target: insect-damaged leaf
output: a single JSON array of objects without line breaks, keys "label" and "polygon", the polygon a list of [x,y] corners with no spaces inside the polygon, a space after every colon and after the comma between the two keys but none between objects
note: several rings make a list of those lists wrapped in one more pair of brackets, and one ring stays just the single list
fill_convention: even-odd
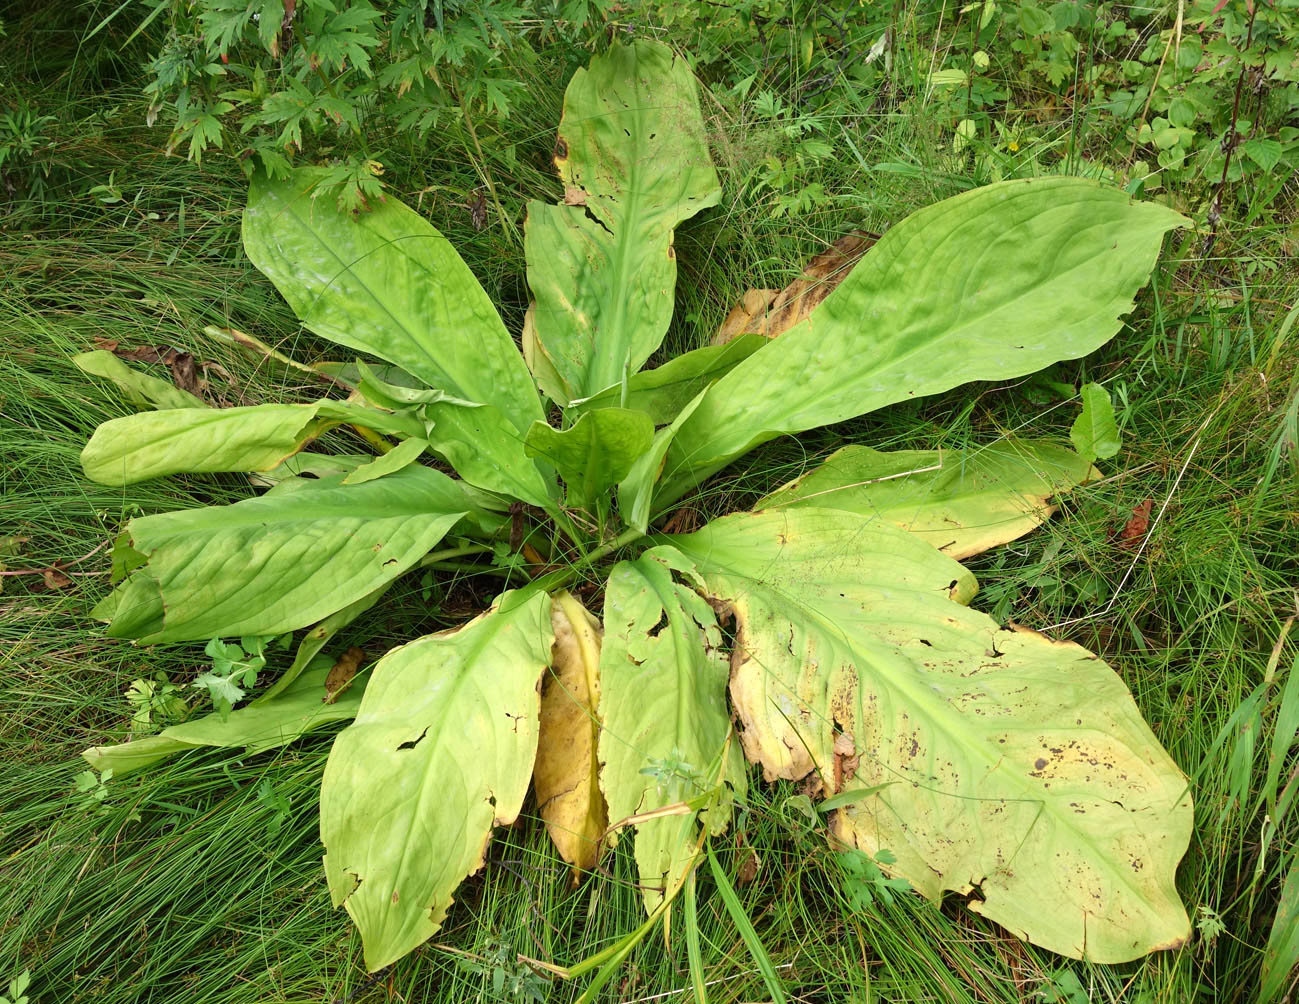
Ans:
[{"label": "insect-damaged leaf", "polygon": [[588,503],[626,476],[637,459],[649,449],[654,437],[653,423],[645,413],[621,408],[605,408],[583,415],[570,428],[560,431],[542,422],[534,423],[525,440],[525,451],[529,456],[542,458],[554,465],[564,479],[572,498],[580,504]]},{"label": "insect-damaged leaf", "polygon": [[806,318],[847,275],[849,271],[877,238],[862,231],[855,231],[835,241],[829,248],[812,258],[799,277],[782,290],[752,289],[745,293],[741,303],[732,309],[714,337],[713,344],[724,344],[747,332],[773,338]]},{"label": "insect-damaged leaf", "polygon": [[1006,440],[988,446],[948,451],[908,451],[880,452],[864,446],[848,446],[831,455],[825,463],[758,502],[754,509],[775,509],[798,506],[839,509],[877,518],[914,534],[957,560],[1021,537],[1045,521],[1056,509],[1048,500],[1100,474],[1092,465],[1073,451],[1049,442]]},{"label": "insect-damaged leaf", "polygon": [[534,781],[538,810],[562,858],[573,866],[574,883],[580,870],[592,868],[598,860],[608,817],[599,787],[596,745],[599,727],[596,715],[600,689],[599,670],[602,625],[572,594],[563,591],[553,598],[551,616],[555,638],[550,666],[541,690],[540,731]]},{"label": "insect-damaged leaf", "polygon": [[431,387],[473,402],[495,404],[520,433],[543,414],[525,365],[491,301],[451,244],[421,216],[395,199],[383,199],[358,216],[339,210],[332,199],[314,199],[313,190],[323,177],[322,169],[300,168],[279,182],[259,177],[252,184],[243,221],[243,243],[249,258],[276,286],[305,326],[323,337],[392,362]]},{"label": "insect-damaged leaf", "polygon": [[1075,645],[1000,627],[985,615],[951,601],[971,594],[974,580],[958,563],[892,525],[848,512],[802,508],[726,517],[672,543],[694,562],[710,594],[736,614],[737,637],[731,670],[731,693],[745,750],[769,778],[800,778],[815,771],[821,792],[888,785],[862,801],[837,810],[832,829],[838,838],[874,856],[885,849],[894,859],[885,867],[934,900],[946,891],[979,895],[969,906],[1030,941],[1065,955],[1113,963],[1183,943],[1190,926],[1174,885],[1174,870],[1189,841],[1192,815],[1186,780],[1147,727],[1122,681],[1098,657]]},{"label": "insect-damaged leaf", "polygon": [[[554,161],[568,193],[563,205],[529,204],[525,235],[528,281],[535,297],[533,370],[554,398],[565,402],[595,394],[636,372],[662,341],[672,315],[676,270],[673,231],[680,222],[719,200],[721,190],[707,148],[694,78],[688,63],[660,44],[639,40],[627,45],[615,43],[584,70],[578,70],[567,88]],[[552,387],[556,375],[563,387]]]},{"label": "insect-damaged leaf", "polygon": [[[730,722],[725,699],[727,668],[717,621],[708,603],[689,586],[675,580],[673,570],[689,575],[691,566],[670,547],[652,549],[634,562],[619,562],[611,572],[605,592],[605,636],[600,665],[600,783],[614,824],[633,816],[692,801],[716,790],[720,800],[704,820],[717,833],[729,822],[729,804],[722,786],[743,787],[744,771],[737,746],[730,739]],[[675,886],[693,862],[698,832],[697,811],[692,809],[636,823],[635,852],[645,906],[652,914],[666,890]]]},{"label": "insect-damaged leaf", "polygon": [[306,626],[358,600],[405,572],[458,522],[477,510],[458,482],[423,466],[412,466],[384,478],[359,485],[342,485],[340,477],[285,482],[260,497],[227,506],[207,507],[133,519],[128,525],[129,547],[121,556],[135,571],[92,612],[109,623],[108,634],[149,642],[195,640],[234,635],[274,635]]},{"label": "insect-damaged leaf", "polygon": [[1112,337],[1154,265],[1165,232],[1187,221],[1162,205],[1132,202],[1124,193],[1081,179],[1058,177],[1008,181],[971,191],[921,210],[889,230],[811,314],[722,377],[677,436],[669,453],[669,467],[682,470],[665,496],[678,497],[705,476],[773,437],[847,419],[903,400],[938,393],[972,380],[997,380],[1027,374],[1053,362],[1085,355]]},{"label": "insect-damaged leaf", "polygon": [[376,664],[355,722],[337,737],[326,768],[321,791],[321,837],[326,849],[324,867],[335,906],[343,904],[361,932],[367,969],[375,971],[415,949],[438,930],[461,881],[481,867],[492,827],[514,821],[526,794],[537,748],[539,698],[536,685],[551,656],[550,598],[536,589],[504,593],[494,608],[459,629],[419,639],[390,652]]},{"label": "insect-damaged leaf", "polygon": [[311,667],[272,701],[254,703],[222,715],[216,713],[164,729],[161,733],[120,745],[92,748],[81,754],[96,771],[112,769],[118,777],[161,761],[179,752],[204,746],[229,748],[244,747],[252,753],[282,746],[328,723],[352,718],[360,704],[367,677],[364,673],[354,679],[350,688],[332,703],[324,704],[321,699],[332,660],[318,655]]}]

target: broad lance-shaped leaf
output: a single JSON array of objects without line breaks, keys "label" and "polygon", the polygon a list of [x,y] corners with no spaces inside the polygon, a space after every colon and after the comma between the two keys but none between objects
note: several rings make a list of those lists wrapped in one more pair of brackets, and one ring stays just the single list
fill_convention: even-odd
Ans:
[{"label": "broad lance-shaped leaf", "polygon": [[616,43],[573,76],[566,92],[554,159],[565,187],[564,205],[529,204],[525,235],[528,281],[535,298],[531,351],[535,371],[561,406],[619,383],[638,370],[661,343],[673,313],[676,270],[672,231],[682,221],[720,200],[720,186],[708,152],[694,78],[688,63],[660,44],[639,40],[626,45]]},{"label": "broad lance-shaped leaf", "polygon": [[493,825],[511,823],[518,815],[528,787],[538,743],[538,680],[550,659],[553,639],[549,597],[536,589],[504,593],[494,608],[457,630],[428,636],[391,651],[375,667],[355,722],[337,737],[326,768],[321,791],[321,831],[326,875],[335,906],[344,905],[362,935],[366,966],[372,972],[409,953],[438,931],[461,881],[481,868]]},{"label": "broad lance-shaped leaf", "polygon": [[727,517],[671,542],[694,562],[711,598],[734,611],[737,634],[729,684],[745,750],[769,777],[797,779],[816,771],[822,793],[883,786],[866,798],[836,811],[835,837],[870,854],[888,850],[894,859],[884,867],[936,901],[946,891],[980,895],[969,906],[1036,944],[1071,957],[1116,963],[1184,943],[1190,926],[1174,884],[1175,869],[1190,840],[1192,814],[1186,779],[1160,746],[1119,677],[1095,655],[1069,642],[1055,642],[1033,632],[1002,629],[987,616],[956,603],[974,592],[974,578],[955,561],[884,521],[832,510],[798,508]]},{"label": "broad lance-shaped leaf", "polygon": [[116,777],[156,764],[178,753],[201,747],[244,748],[250,754],[285,745],[303,735],[328,723],[350,719],[356,715],[368,677],[363,671],[333,703],[324,703],[326,679],[334,660],[317,655],[309,669],[272,701],[252,704],[232,711],[224,718],[216,713],[167,728],[158,734],[115,746],[94,747],[81,754],[96,771],[112,769]]},{"label": "broad lance-shaped leaf", "polygon": [[332,199],[313,199],[313,193],[322,176],[321,169],[301,168],[282,181],[253,180],[243,222],[243,243],[250,260],[275,284],[305,326],[321,336],[392,362],[432,387],[471,401],[496,405],[520,433],[544,415],[522,357],[486,293],[449,242],[421,216],[390,196],[357,217],[337,209]]},{"label": "broad lance-shaped leaf", "polygon": [[313,404],[271,404],[223,409],[201,408],[173,408],[126,416],[99,424],[80,456],[86,476],[99,483],[120,486],[174,473],[235,472],[265,471],[272,469],[328,429],[344,423],[356,424],[382,432],[417,437],[423,434],[423,426],[412,417],[324,399]]},{"label": "broad lance-shaped leaf", "polygon": [[[767,339],[757,334],[744,334],[721,345],[710,345],[676,356],[658,367],[633,374],[628,381],[626,407],[645,412],[657,426],[668,424],[678,417],[683,409],[701,392],[767,343]],[[622,386],[614,386],[591,397],[576,401],[566,410],[569,415],[586,413],[595,409],[619,406],[622,399]]]},{"label": "broad lance-shaped leaf", "polygon": [[386,477],[358,485],[343,485],[339,476],[303,483],[287,481],[259,497],[227,506],[207,507],[133,519],[128,525],[129,546],[122,555],[134,572],[93,610],[94,616],[110,621],[108,635],[137,638],[146,643],[205,639],[220,636],[277,634],[309,625],[356,601],[408,570],[460,520],[477,512],[459,483],[429,468],[413,465]]},{"label": "broad lance-shaped leaf", "polygon": [[606,408],[584,415],[562,432],[542,422],[534,423],[525,440],[525,451],[529,456],[543,458],[558,470],[578,504],[586,504],[627,476],[635,462],[649,450],[654,438],[654,427],[649,417],[642,412],[618,408]]},{"label": "broad lance-shaped leaf", "polygon": [[206,402],[166,380],[151,376],[129,367],[109,350],[95,350],[74,356],[71,360],[81,371],[109,380],[122,390],[127,400],[136,406],[163,409],[190,408],[208,408]]},{"label": "broad lance-shaped leaf", "polygon": [[974,190],[925,208],[890,229],[811,315],[722,377],[674,441],[670,454],[684,471],[668,494],[676,498],[735,458],[770,438],[848,419],[903,400],[939,393],[970,381],[1008,379],[1036,371],[1056,361],[1084,356],[1111,338],[1154,266],[1164,233],[1188,221],[1163,205],[1132,202],[1126,194],[1079,178],[1049,177],[1009,181]]},{"label": "broad lance-shaped leaf", "polygon": [[[605,592],[605,635],[600,664],[600,783],[614,825],[630,817],[678,805],[682,811],[635,823],[635,853],[644,903],[650,914],[659,905],[665,889],[674,887],[692,864],[698,832],[697,811],[681,806],[725,785],[743,790],[745,774],[737,745],[729,739],[731,726],[725,699],[727,667],[718,626],[712,609],[692,586],[676,580],[674,571],[688,578],[691,566],[671,547],[658,547],[633,562],[619,562],[611,572]],[[729,801],[722,797],[705,821],[714,834],[729,822]]]},{"label": "broad lance-shaped leaf", "polygon": [[553,598],[551,616],[555,639],[550,666],[541,690],[539,741],[533,780],[538,810],[562,858],[573,866],[573,882],[577,883],[580,870],[592,868],[598,861],[608,820],[603,796],[599,790],[596,746],[598,732],[599,664],[602,632],[600,623],[574,595],[563,591]]},{"label": "broad lance-shaped leaf", "polygon": [[1048,442],[1011,440],[962,450],[880,452],[864,446],[847,446],[832,454],[825,463],[761,500],[754,508],[758,510],[806,506],[847,511],[882,520],[918,536],[952,558],[961,559],[1021,537],[1047,520],[1056,508],[1049,500],[1101,474],[1089,462],[1069,449]]},{"label": "broad lance-shaped leaf", "polygon": [[624,524],[645,534],[652,514],[652,506],[655,490],[663,471],[667,451],[678,430],[698,406],[706,392],[706,387],[683,408],[675,420],[669,425],[655,432],[651,446],[636,459],[627,476],[619,485],[619,510]]}]

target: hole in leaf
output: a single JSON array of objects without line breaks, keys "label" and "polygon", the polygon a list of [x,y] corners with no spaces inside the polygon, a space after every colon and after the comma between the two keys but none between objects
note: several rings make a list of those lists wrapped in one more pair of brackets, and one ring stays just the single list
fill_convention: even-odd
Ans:
[{"label": "hole in leaf", "polygon": [[409,741],[402,742],[397,748],[398,751],[413,749],[426,737],[428,729],[427,726],[416,739]]},{"label": "hole in leaf", "polygon": [[655,638],[668,626],[669,620],[666,610],[663,610],[656,624],[649,630],[648,635]]}]

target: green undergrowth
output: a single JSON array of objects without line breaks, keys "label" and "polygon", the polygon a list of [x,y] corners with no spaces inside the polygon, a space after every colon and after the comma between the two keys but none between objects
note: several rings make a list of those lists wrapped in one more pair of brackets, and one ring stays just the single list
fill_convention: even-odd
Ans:
[{"label": "green undergrowth", "polygon": [[[582,992],[520,958],[571,965],[632,931],[643,917],[633,862],[624,844],[574,890],[529,803],[518,825],[496,835],[484,871],[467,883],[437,939],[372,980],[363,973],[358,937],[332,909],[320,872],[316,798],[330,737],[322,734],[258,757],[200,751],[90,793],[76,788],[80,750],[127,735],[130,681],[160,672],[184,685],[205,667],[201,645],[141,649],[102,637],[86,614],[107,589],[106,541],[129,516],[244,498],[246,478],[193,476],[111,490],[84,479],[76,456],[95,425],[127,408],[67,361],[102,338],[130,346],[168,345],[194,353],[214,404],[292,401],[317,392],[297,374],[203,336],[204,325],[236,326],[305,360],[326,355],[241,253],[237,225],[246,187],[235,165],[162,157],[130,67],[97,38],[53,60],[30,22],[9,20],[2,50],[17,74],[63,92],[59,130],[95,120],[94,140],[69,144],[40,201],[21,201],[0,239],[0,538],[19,538],[0,583],[0,985],[30,967],[32,1002],[570,1001]],[[1007,434],[1065,437],[1080,405],[1067,388],[1099,380],[1114,397],[1125,448],[1040,531],[971,561],[987,612],[1094,648],[1123,676],[1162,743],[1191,779],[1197,826],[1178,884],[1199,929],[1192,944],[1121,967],[1072,962],[1023,944],[952,902],[939,909],[885,886],[860,860],[837,856],[793,785],[757,785],[717,851],[791,1001],[1252,1001],[1281,882],[1299,834],[1293,813],[1269,820],[1268,751],[1282,686],[1296,656],[1295,634],[1268,665],[1299,588],[1298,280],[1285,269],[1285,225],[1225,221],[1207,259],[1202,233],[1176,236],[1130,323],[1105,350],[1012,386],[977,385],[762,448],[684,505],[686,524],[755,499],[848,441],[888,448],[984,443]],[[777,192],[745,181],[763,146],[761,115],[705,104],[726,192],[721,206],[679,230],[680,297],[664,356],[703,343],[747,286],[782,286],[825,243],[855,227],[878,232],[917,208],[969,185],[975,166],[926,147],[925,109],[883,114],[848,89],[821,113],[854,147],[802,168],[831,198],[800,213],[773,215]],[[391,156],[387,181],[453,240],[516,331],[526,305],[520,234],[523,201],[558,194],[548,163],[563,84],[583,53],[560,46],[526,68],[527,99],[513,110],[514,153],[479,160],[456,128]],[[506,582],[498,578],[404,579],[398,601],[339,637],[372,652],[456,622]],[[705,868],[700,878],[699,932],[710,1001],[773,1000]],[[670,929],[642,941],[598,999],[622,1002],[691,1000],[685,918],[677,909]],[[477,229],[470,205],[488,171],[506,216]],[[1124,547],[1124,527],[1150,501],[1148,533]],[[934,163],[935,171],[865,172],[863,164]],[[72,584],[52,588],[40,572],[57,562]],[[1064,118],[1041,132],[1055,143],[1071,131]],[[338,450],[361,445],[341,431],[327,441]],[[1103,158],[1085,122],[1077,141]],[[1257,718],[1237,713],[1257,693]]]}]

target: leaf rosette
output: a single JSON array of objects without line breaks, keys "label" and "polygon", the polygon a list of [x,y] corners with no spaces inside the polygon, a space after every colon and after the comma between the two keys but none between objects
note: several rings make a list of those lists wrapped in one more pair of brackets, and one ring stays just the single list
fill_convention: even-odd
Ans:
[{"label": "leaf rosette", "polygon": [[[746,793],[747,761],[828,801],[829,840],[868,853],[888,875],[934,901],[952,891],[1013,934],[1068,956],[1115,963],[1184,941],[1189,922],[1172,880],[1191,833],[1188,788],[1112,668],[1079,646],[1000,625],[968,606],[977,585],[958,560],[1021,537],[1050,517],[1058,497],[1097,476],[1091,461],[1118,449],[1114,422],[1091,387],[1078,446],[1012,438],[960,450],[885,452],[849,445],[745,512],[724,515],[687,534],[665,532],[676,503],[759,444],[976,380],[1005,381],[1090,352],[1114,336],[1180,215],[1082,178],[1044,177],[1002,182],[937,203],[899,222],[870,247],[855,238],[777,297],[746,298],[726,339],[648,368],[672,320],[676,227],[721,198],[689,64],[660,44],[615,44],[570,82],[555,150],[563,198],[529,204],[524,244],[532,303],[517,343],[456,249],[418,213],[391,198],[356,216],[312,196],[325,175],[309,168],[253,184],[243,222],[244,249],[314,333],[367,359],[311,365],[347,394],[314,402],[213,410],[97,353],[78,361],[150,410],[104,424],[82,454],[87,476],[115,486],[178,472],[247,472],[268,491],[240,503],[138,518],[125,525],[113,553],[115,590],[96,609],[114,635],[154,644],[305,631],[291,666],[251,704],[127,744],[87,751],[92,765],[123,773],[203,745],[269,748],[341,719],[320,792],[326,881],[360,930],[369,969],[391,964],[437,933],[461,882],[483,865],[493,828],[517,819],[534,778],[538,812],[577,879],[613,843],[631,836],[646,912],[660,918],[683,889],[693,910],[695,869]],[[325,690],[335,635],[358,632],[399,576],[481,563],[510,586],[477,618],[391,650],[339,692]],[[375,456],[341,454],[328,437],[340,426],[358,431]]]}]

